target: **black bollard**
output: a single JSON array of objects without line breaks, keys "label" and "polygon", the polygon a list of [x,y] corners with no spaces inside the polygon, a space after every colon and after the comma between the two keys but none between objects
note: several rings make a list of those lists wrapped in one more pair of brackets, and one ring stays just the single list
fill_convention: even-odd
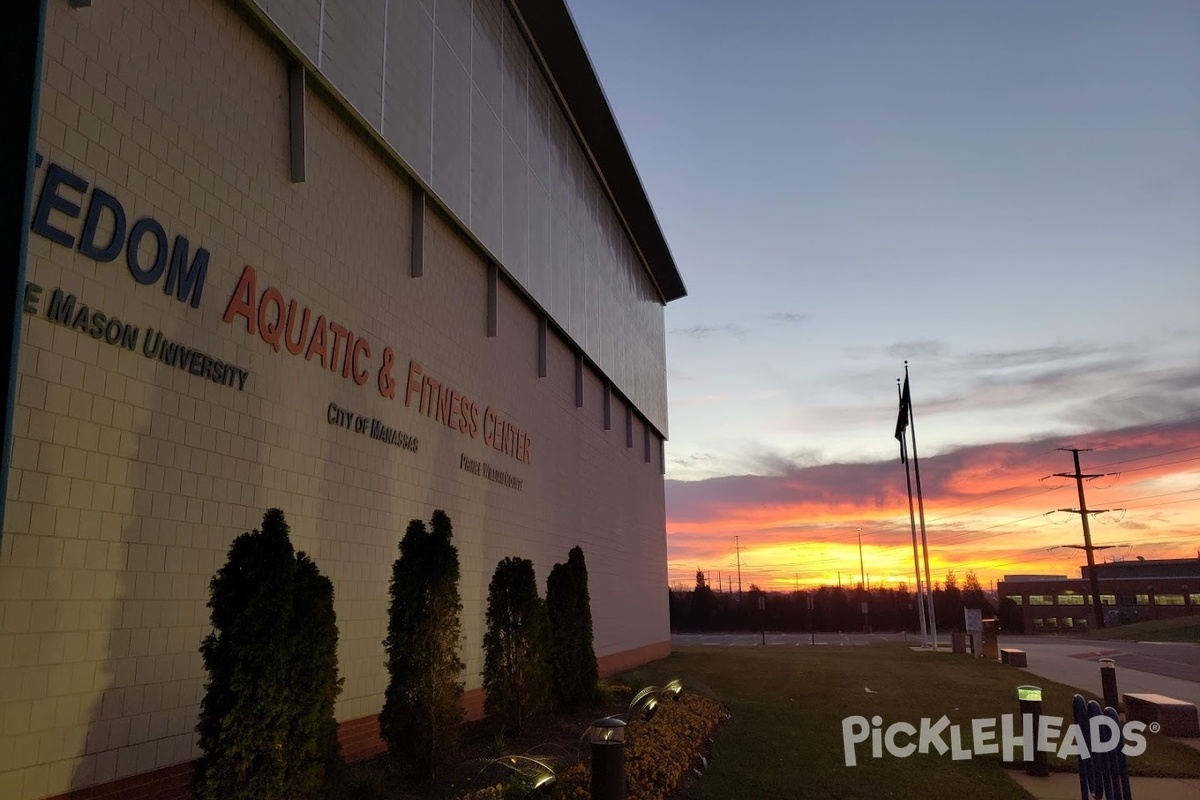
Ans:
[{"label": "black bollard", "polygon": [[591,800],[624,800],[626,795],[624,767],[624,740],[625,722],[615,718],[606,718],[594,722],[591,727]]},{"label": "black bollard", "polygon": [[1033,760],[1027,760],[1026,773],[1032,776],[1044,777],[1049,775],[1046,752],[1037,748],[1038,732],[1042,710],[1042,692],[1040,688],[1032,685],[1026,685],[1017,687],[1021,715],[1032,714],[1031,721],[1033,731],[1032,742],[1034,749]]},{"label": "black bollard", "polygon": [[1104,700],[1105,706],[1118,710],[1118,690],[1115,671],[1115,660],[1108,658],[1103,658],[1099,660]]}]

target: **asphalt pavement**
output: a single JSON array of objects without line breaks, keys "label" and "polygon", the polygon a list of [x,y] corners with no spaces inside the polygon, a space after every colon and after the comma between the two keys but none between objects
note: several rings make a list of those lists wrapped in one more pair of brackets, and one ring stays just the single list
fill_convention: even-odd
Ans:
[{"label": "asphalt pavement", "polygon": [[1200,706],[1200,645],[1173,643],[1154,643],[1086,640],[1070,638],[1000,636],[1001,647],[1018,647],[1028,654],[1028,672],[1102,696],[1099,659],[1112,658],[1117,666],[1117,685],[1120,695],[1132,692],[1164,694]]}]

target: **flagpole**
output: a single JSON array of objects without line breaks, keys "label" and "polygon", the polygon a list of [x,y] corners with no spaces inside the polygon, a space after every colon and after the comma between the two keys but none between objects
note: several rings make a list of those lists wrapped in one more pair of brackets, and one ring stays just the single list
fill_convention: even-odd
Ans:
[{"label": "flagpole", "polygon": [[[925,573],[929,604],[929,624],[931,632],[933,650],[938,648],[933,584],[931,579],[925,515],[924,510],[915,432],[915,417],[912,406],[910,393],[908,408],[909,424],[911,432],[913,451],[913,465],[917,490],[917,495]],[[905,364],[905,380],[908,381],[908,363],[906,359]]]},{"label": "flagpole", "polygon": [[[911,470],[908,464],[906,441],[902,436],[900,441],[901,451],[901,458],[905,467],[914,563],[914,570],[916,581],[917,605],[922,647],[929,647],[929,641],[926,622],[925,604],[926,600],[921,576],[920,561],[918,551],[917,532],[913,498],[913,492]],[[897,380],[901,403],[906,406],[903,393]]]}]

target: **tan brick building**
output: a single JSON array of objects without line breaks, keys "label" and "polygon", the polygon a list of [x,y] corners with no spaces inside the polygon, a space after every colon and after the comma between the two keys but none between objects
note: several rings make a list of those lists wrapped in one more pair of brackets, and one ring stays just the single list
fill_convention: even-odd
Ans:
[{"label": "tan brick building", "polygon": [[468,701],[478,708],[485,592],[495,564],[510,554],[533,559],[540,581],[578,543],[589,561],[597,653],[609,671],[668,653],[662,442],[667,431],[663,306],[684,294],[683,284],[562,0],[47,0],[24,274],[17,274],[19,347],[5,443],[10,448],[0,565],[0,798],[33,800],[87,789],[81,796],[176,796],[197,753],[194,729],[205,677],[197,650],[208,626],[207,587],[235,535],[257,526],[266,507],[285,509],[297,548],[308,551],[335,584],[344,690],[337,711],[351,757],[379,747],[374,719],[382,704],[388,575],[406,522],[443,507],[453,519],[461,563]]}]

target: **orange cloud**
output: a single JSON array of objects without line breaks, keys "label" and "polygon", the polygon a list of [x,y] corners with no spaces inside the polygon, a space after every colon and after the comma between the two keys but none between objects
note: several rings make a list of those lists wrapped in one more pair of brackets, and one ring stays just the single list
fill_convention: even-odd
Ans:
[{"label": "orange cloud", "polygon": [[[692,586],[697,569],[735,581],[740,554],[742,584],[781,589],[813,584],[858,583],[864,571],[872,584],[913,583],[913,550],[904,469],[896,460],[884,463],[836,464],[788,469],[782,475],[722,477],[693,482],[667,481],[669,576],[672,585]],[[920,461],[932,578],[941,582],[948,570],[974,570],[985,586],[1006,574],[1025,573],[1076,575],[1086,556],[1069,545],[1083,544],[1079,514],[1055,511],[1079,506],[1075,480],[1053,475],[1074,472],[1070,454],[1058,450],[1059,441],[1042,441],[973,446]],[[1195,556],[1200,516],[1200,420],[1172,425],[1111,431],[1089,437],[1105,444],[1080,456],[1084,474],[1114,473],[1084,483],[1088,509],[1110,509],[1090,518],[1094,545],[1113,545],[1099,557],[1128,554],[1154,558]],[[859,555],[858,528],[862,529],[861,567]]]}]

